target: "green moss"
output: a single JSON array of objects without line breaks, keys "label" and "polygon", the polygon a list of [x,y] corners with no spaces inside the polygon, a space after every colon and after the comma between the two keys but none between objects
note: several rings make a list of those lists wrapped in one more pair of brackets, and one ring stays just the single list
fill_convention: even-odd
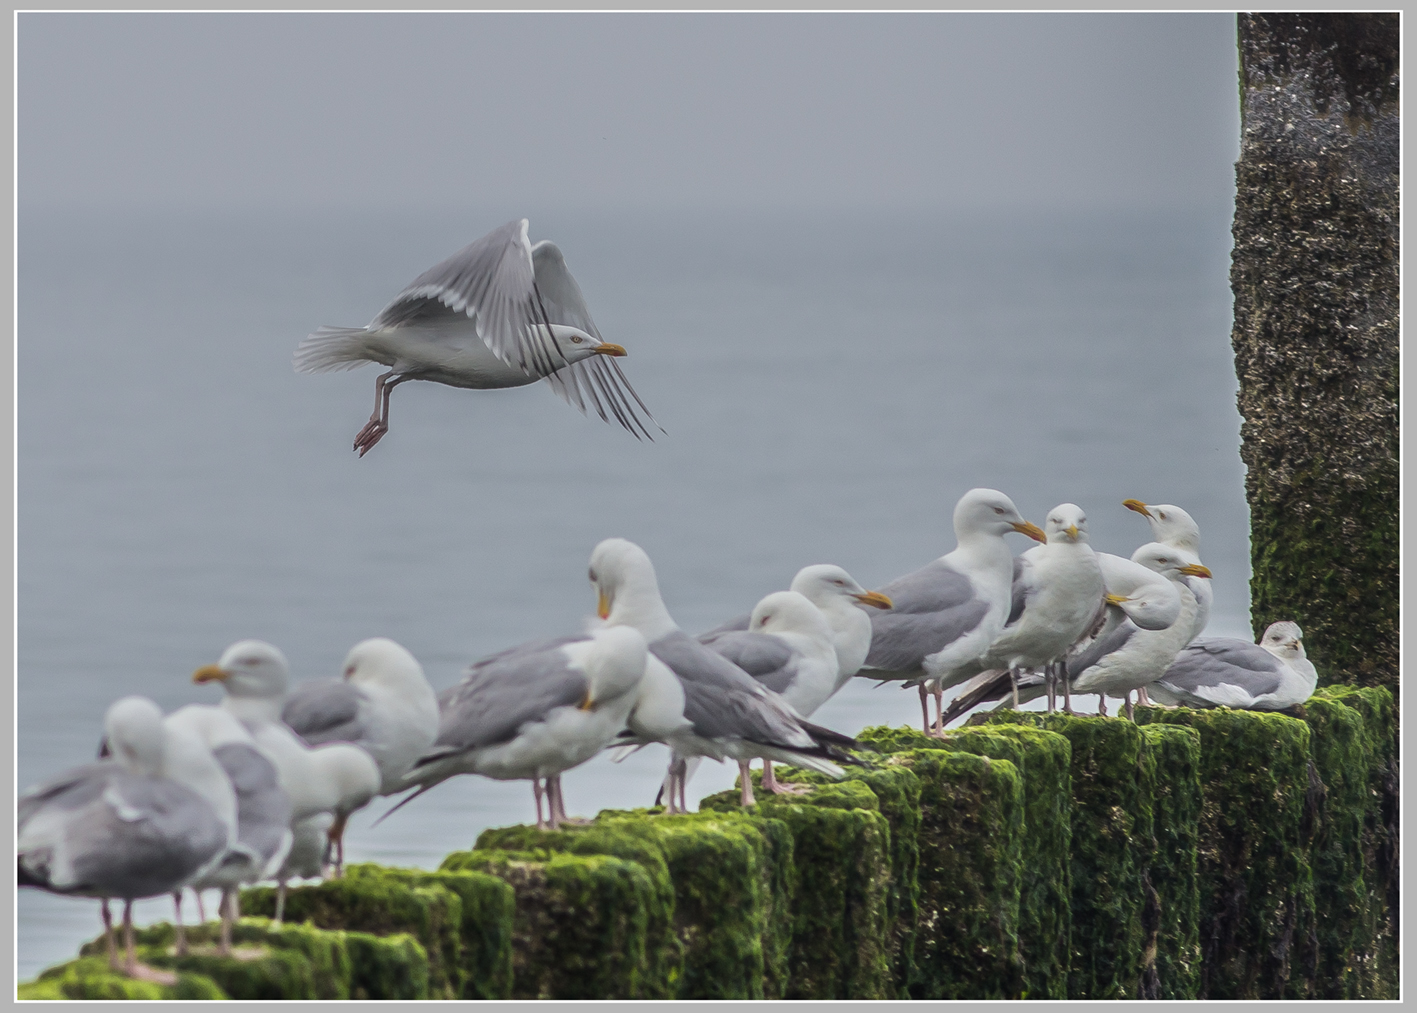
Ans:
[{"label": "green moss", "polygon": [[913,977],[915,928],[918,915],[918,881],[921,783],[913,772],[906,768],[887,764],[883,755],[868,758],[872,766],[850,768],[841,782],[802,768],[779,768],[779,779],[822,786],[858,781],[868,787],[876,797],[880,813],[888,822],[890,834],[889,864],[890,877],[886,895],[886,959],[891,970],[893,998],[909,998],[908,986]]},{"label": "green moss", "polygon": [[1397,999],[1399,986],[1400,834],[1397,717],[1392,693],[1383,688],[1362,688],[1339,685],[1322,688],[1314,696],[1342,703],[1363,717],[1363,735],[1368,766],[1362,852],[1366,892],[1364,936],[1373,940],[1352,956],[1359,982],[1358,994],[1365,998]]},{"label": "green moss", "polygon": [[609,856],[475,850],[450,854],[441,865],[444,870],[470,870],[495,875],[514,887],[516,898],[514,933],[512,998],[521,999],[631,998],[642,994],[650,971],[646,955],[648,911],[656,902],[655,889],[648,873],[638,864]]},{"label": "green moss", "polygon": [[[441,886],[414,886],[396,876],[371,875],[366,873],[288,890],[284,917],[291,922],[309,922],[318,928],[352,930],[382,936],[405,932],[417,939],[426,954],[430,998],[455,998],[460,994],[462,975],[461,944],[462,903],[459,896]],[[274,915],[276,899],[274,888],[258,887],[241,892],[242,911],[267,917]],[[403,983],[375,983],[376,990],[407,990]]]},{"label": "green moss", "polygon": [[[749,811],[750,817],[781,820],[791,831],[796,878],[787,999],[889,998],[895,995],[887,957],[886,900],[890,878],[890,826],[879,812],[879,801],[869,785],[857,780],[816,783],[807,795],[775,795],[762,791],[760,776],[755,773],[758,804]],[[702,799],[699,810],[740,812],[739,793],[737,789]],[[798,774],[784,769],[783,780],[797,779]]]},{"label": "green moss", "polygon": [[[1305,825],[1306,809],[1312,822],[1318,800],[1311,792],[1310,731],[1304,722],[1279,714],[1212,709],[1206,710],[1143,708],[1138,711],[1139,723],[1188,725],[1200,732],[1202,801],[1199,846],[1200,931],[1202,954],[1200,997],[1216,999],[1281,998],[1305,972],[1292,958],[1305,945],[1298,935],[1312,906],[1313,886],[1307,840],[1313,830]],[[1321,788],[1314,771],[1313,789]]]},{"label": "green moss", "polygon": [[641,835],[609,823],[595,823],[588,826],[567,826],[554,832],[523,825],[485,830],[478,838],[476,850],[498,850],[540,854],[544,859],[555,853],[609,855],[639,864],[648,875],[654,887],[654,898],[647,910],[647,971],[641,982],[641,992],[636,998],[672,998],[676,996],[683,966],[683,944],[674,928],[674,886],[662,850],[658,844]]},{"label": "green moss", "polygon": [[466,999],[502,999],[511,997],[512,977],[512,939],[515,899],[513,888],[497,877],[475,872],[429,871],[417,869],[389,867],[372,864],[358,864],[347,867],[346,874],[355,879],[372,875],[390,877],[411,887],[441,887],[460,897],[460,912],[457,996]]},{"label": "green moss", "polygon": [[1003,711],[989,715],[986,727],[1001,724],[1031,725],[1060,733],[1070,741],[1072,800],[1071,839],[1072,928],[1068,995],[1072,999],[1137,998],[1141,994],[1144,942],[1143,913],[1147,898],[1146,874],[1153,846],[1151,798],[1144,782],[1142,737],[1136,725],[1122,719],[1072,717],[1059,713]]},{"label": "green moss", "polygon": [[214,981],[201,974],[178,971],[176,984],[166,985],[133,979],[110,969],[106,956],[86,956],[46,970],[35,982],[21,984],[18,989],[18,999],[113,1000],[219,1000],[229,998]]},{"label": "green moss", "polygon": [[422,1000],[430,998],[430,975],[427,951],[413,935],[401,932],[381,936],[353,930],[343,932],[351,964],[350,999],[397,999]]},{"label": "green moss", "polygon": [[1198,848],[1201,801],[1200,766],[1200,735],[1193,729],[1169,725],[1145,725],[1141,730],[1146,747],[1147,763],[1152,770],[1150,793],[1153,799],[1155,848],[1149,871],[1149,881],[1156,899],[1155,910],[1147,920],[1148,941],[1143,962],[1154,974],[1154,996],[1161,999],[1195,999],[1198,993],[1200,980]]},{"label": "green moss", "polygon": [[919,870],[919,915],[915,945],[916,974],[910,985],[911,998],[1017,998],[1024,989],[1023,963],[1018,940],[1024,802],[1021,776],[1012,762],[931,749],[896,754],[887,762],[912,770],[922,783]]}]

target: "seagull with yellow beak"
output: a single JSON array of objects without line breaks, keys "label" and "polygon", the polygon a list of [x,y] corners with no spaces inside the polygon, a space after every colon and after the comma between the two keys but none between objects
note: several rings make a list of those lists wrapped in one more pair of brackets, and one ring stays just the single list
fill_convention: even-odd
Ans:
[{"label": "seagull with yellow beak", "polygon": [[[1124,506],[1146,518],[1151,529],[1154,542],[1168,546],[1184,556],[1186,563],[1200,566],[1202,562],[1199,554],[1200,536],[1197,524],[1188,512],[1179,507],[1168,504],[1147,504],[1135,499],[1123,501]],[[1197,598],[1197,611],[1192,623],[1190,636],[1193,640],[1205,630],[1212,607],[1214,594],[1212,584],[1206,580],[1191,580],[1188,585]]]}]

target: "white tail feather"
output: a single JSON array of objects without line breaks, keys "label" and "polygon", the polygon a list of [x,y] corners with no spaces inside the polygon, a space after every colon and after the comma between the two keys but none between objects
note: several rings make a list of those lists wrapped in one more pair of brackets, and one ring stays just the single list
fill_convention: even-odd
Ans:
[{"label": "white tail feather", "polygon": [[294,369],[301,373],[317,373],[352,369],[371,361],[368,356],[364,341],[370,333],[367,328],[349,328],[322,326],[302,341],[295,352]]}]

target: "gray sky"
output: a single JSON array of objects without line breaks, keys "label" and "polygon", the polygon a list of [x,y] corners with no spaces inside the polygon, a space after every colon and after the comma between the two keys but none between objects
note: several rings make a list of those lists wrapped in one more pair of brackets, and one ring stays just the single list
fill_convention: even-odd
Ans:
[{"label": "gray sky", "polygon": [[153,204],[237,207],[322,204],[474,206],[494,199],[514,206],[975,208],[1020,203],[1056,207],[1207,205],[1229,200],[1239,133],[1233,15],[558,15],[22,14],[19,20],[20,187],[23,205]]}]

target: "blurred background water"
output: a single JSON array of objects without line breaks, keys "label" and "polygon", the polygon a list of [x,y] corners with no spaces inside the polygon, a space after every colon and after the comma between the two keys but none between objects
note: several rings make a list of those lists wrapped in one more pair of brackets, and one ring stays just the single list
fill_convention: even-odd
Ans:
[{"label": "blurred background water", "polygon": [[[362,325],[417,273],[509,217],[508,213],[23,211],[20,219],[18,784],[22,788],[93,755],[107,704],[126,693],[148,694],[166,708],[219,698],[189,676],[239,637],[266,638],[286,651],[296,680],[337,674],[345,651],[363,637],[389,635],[415,652],[436,688],[455,683],[467,662],[524,640],[576,630],[594,609],[585,563],[601,537],[628,536],[650,552],[670,611],[692,633],[746,610],[808,563],[837,562],[873,588],[952,549],[951,507],[972,486],[1003,489],[1034,522],[1065,500],[1085,508],[1094,547],[1127,556],[1148,537],[1145,521],[1120,506],[1125,497],[1184,506],[1198,520],[1217,595],[1209,633],[1249,637],[1247,521],[1229,340],[1228,214],[1217,211],[1038,212],[577,213],[531,210],[531,236],[559,242],[605,337],[628,348],[623,369],[668,433],[648,444],[566,407],[543,386],[479,393],[414,382],[393,395],[390,434],[362,461],[349,448],[371,407],[375,369],[310,377],[292,372],[294,345],[318,324]],[[347,837],[349,859],[431,867],[486,828],[532,818],[530,786],[466,777],[445,784],[374,829],[383,800],[356,816]],[[100,929],[94,902],[23,891],[19,898],[19,977],[66,958]],[[602,756],[564,778],[572,813],[649,804],[664,770],[665,749],[651,746],[616,766]],[[840,731],[919,720],[916,694],[856,679],[813,718]],[[705,763],[690,785],[691,800],[732,785],[734,769]],[[140,903],[140,920],[170,917],[169,900]]]}]

